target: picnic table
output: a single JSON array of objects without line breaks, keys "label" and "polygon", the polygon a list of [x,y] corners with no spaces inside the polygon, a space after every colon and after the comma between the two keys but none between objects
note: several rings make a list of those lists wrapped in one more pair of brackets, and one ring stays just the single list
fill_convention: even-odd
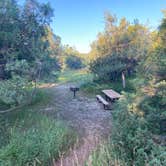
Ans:
[{"label": "picnic table", "polygon": [[111,89],[107,89],[109,90],[102,90],[102,92],[103,92],[105,96],[107,101],[109,100],[113,101],[120,98],[121,96],[119,93]]}]

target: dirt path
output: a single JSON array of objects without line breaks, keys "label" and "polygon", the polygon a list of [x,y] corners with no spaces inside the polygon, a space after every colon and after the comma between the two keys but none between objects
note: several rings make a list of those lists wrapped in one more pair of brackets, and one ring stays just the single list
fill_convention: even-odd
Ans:
[{"label": "dirt path", "polygon": [[111,124],[111,112],[109,111],[104,111],[101,105],[97,102],[95,98],[91,98],[84,95],[80,92],[77,93],[77,97],[73,100],[73,95],[69,90],[69,86],[70,88],[71,84],[63,84],[65,85],[60,85],[53,87],[50,88],[51,91],[54,92],[54,98],[49,105],[44,111],[51,116],[55,118],[57,118],[64,121],[70,126],[76,130],[80,137],[79,144],[79,146],[70,151],[68,155],[66,156],[62,156],[60,161],[54,162],[54,166],[83,166],[86,160],[90,154],[95,148],[100,141],[103,141],[103,138],[106,138],[110,132]]}]

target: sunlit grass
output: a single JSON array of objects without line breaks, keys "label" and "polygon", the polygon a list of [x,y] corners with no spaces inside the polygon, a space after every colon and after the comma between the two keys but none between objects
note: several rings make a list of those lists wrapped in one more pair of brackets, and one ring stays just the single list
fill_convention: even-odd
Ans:
[{"label": "sunlit grass", "polygon": [[121,80],[114,82],[103,82],[102,80],[98,80],[94,81],[94,76],[90,71],[86,69],[76,70],[67,70],[67,69],[61,73],[58,80],[58,83],[73,83],[79,86],[80,86],[81,90],[87,94],[92,96],[102,92],[101,91],[104,89],[113,89],[118,92],[120,93],[122,91],[130,92],[134,91],[134,87],[133,87],[131,82],[133,78],[130,78],[126,80],[126,87],[125,89],[123,88]]},{"label": "sunlit grass", "polygon": [[93,76],[87,69],[75,70],[67,70],[67,69],[61,73],[58,80],[59,83],[68,83],[70,82],[75,83],[81,85],[87,82],[91,82],[93,80]]}]

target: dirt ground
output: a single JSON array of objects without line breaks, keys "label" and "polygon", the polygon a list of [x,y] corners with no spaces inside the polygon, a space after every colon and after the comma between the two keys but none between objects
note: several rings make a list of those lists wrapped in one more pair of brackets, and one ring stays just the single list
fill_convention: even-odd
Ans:
[{"label": "dirt ground", "polygon": [[73,93],[69,89],[72,84],[68,83],[61,85],[56,85],[48,89],[53,93],[53,98],[51,102],[43,111],[50,116],[64,121],[67,125],[75,129],[79,136],[78,142],[77,146],[73,149],[71,149],[67,155],[62,155],[60,161],[54,161],[54,166],[83,166],[91,153],[96,148],[99,143],[105,139],[109,135],[111,128],[111,111],[105,111],[102,105],[96,101],[95,97],[89,97],[81,92],[80,91],[76,94],[76,98],[73,98]]}]

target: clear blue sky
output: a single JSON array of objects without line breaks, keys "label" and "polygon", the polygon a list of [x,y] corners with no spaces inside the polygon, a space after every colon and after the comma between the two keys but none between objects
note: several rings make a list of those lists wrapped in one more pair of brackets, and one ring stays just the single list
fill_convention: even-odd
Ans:
[{"label": "clear blue sky", "polygon": [[53,21],[51,25],[53,30],[55,34],[59,35],[62,39],[62,44],[68,44],[77,48],[81,52],[88,52],[90,49],[90,43],[96,39],[97,32],[103,31],[104,27],[104,12],[107,11],[111,12],[112,14],[116,14],[118,18],[125,17],[131,22],[136,18],[139,19],[140,22],[145,24],[148,20],[150,28],[156,28],[160,23],[163,16],[161,10],[166,8],[166,0],[40,0],[40,2],[45,2],[49,1],[54,10],[54,17]]}]

